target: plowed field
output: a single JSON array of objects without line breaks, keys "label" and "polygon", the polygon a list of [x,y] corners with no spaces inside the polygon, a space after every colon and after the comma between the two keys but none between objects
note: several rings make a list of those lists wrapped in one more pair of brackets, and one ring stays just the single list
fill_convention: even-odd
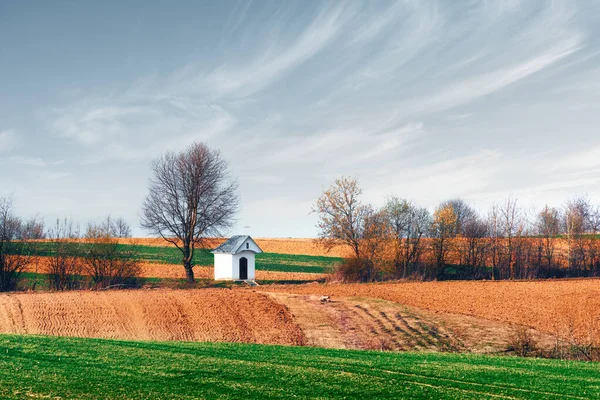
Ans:
[{"label": "plowed field", "polygon": [[200,290],[147,290],[127,291],[44,293],[0,294],[0,333],[33,334],[105,338],[159,340],[214,341],[299,345],[305,343],[304,335],[285,306],[262,294],[239,290],[204,289]]},{"label": "plowed field", "polygon": [[308,295],[312,294],[342,297],[356,297],[379,298],[411,306],[438,312],[459,314],[507,323],[515,323],[529,326],[545,333],[566,335],[571,328],[576,335],[600,334],[600,279],[580,279],[578,280],[524,281],[512,282],[508,281],[490,282],[474,281],[386,283],[378,284],[311,284],[295,286],[272,286],[267,290]]}]

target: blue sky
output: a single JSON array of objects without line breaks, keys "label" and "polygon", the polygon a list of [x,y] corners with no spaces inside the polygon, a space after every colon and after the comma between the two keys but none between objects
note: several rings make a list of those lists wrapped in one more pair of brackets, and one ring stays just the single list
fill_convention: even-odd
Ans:
[{"label": "blue sky", "polygon": [[526,207],[557,206],[577,194],[600,202],[600,1],[335,1],[171,2],[51,1],[27,2],[2,0],[0,4],[0,170],[0,196],[12,195],[19,215],[43,215],[48,224],[57,217],[69,217],[83,224],[110,214],[126,218],[139,236],[139,208],[148,184],[150,161],[166,150],[180,150],[194,141],[203,141],[222,152],[239,180],[242,208],[235,233],[282,237],[315,237],[316,216],[309,214],[312,203],[336,176],[357,176],[364,190],[364,200],[380,205],[388,194],[409,198],[430,209],[443,200],[460,196],[482,212],[509,195],[518,197]]}]

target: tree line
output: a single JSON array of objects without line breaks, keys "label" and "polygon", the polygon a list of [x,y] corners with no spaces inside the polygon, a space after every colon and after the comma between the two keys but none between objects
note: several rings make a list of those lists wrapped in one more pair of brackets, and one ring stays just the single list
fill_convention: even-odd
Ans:
[{"label": "tree line", "polygon": [[318,215],[319,241],[327,248],[342,244],[352,251],[353,256],[345,261],[336,271],[340,279],[352,281],[374,281],[388,279],[524,279],[593,276],[600,276],[600,241],[597,236],[600,232],[600,206],[592,204],[586,197],[574,197],[559,208],[547,206],[533,212],[519,204],[516,198],[508,198],[492,207],[487,213],[481,214],[461,199],[452,199],[441,203],[432,212],[408,200],[393,196],[388,197],[380,209],[361,201],[362,191],[356,179],[343,177],[338,179],[316,200],[312,211]]},{"label": "tree line", "polygon": [[0,291],[13,291],[19,289],[19,283],[27,272],[35,272],[39,266],[39,254],[45,254],[43,269],[49,288],[55,290],[81,289],[92,288],[99,289],[117,286],[134,286],[139,276],[139,258],[133,246],[119,246],[119,238],[132,236],[130,227],[123,218],[113,219],[109,216],[99,223],[89,223],[83,234],[71,220],[57,220],[55,224],[47,229],[41,219],[35,218],[24,220],[15,215],[11,199],[0,197]]}]

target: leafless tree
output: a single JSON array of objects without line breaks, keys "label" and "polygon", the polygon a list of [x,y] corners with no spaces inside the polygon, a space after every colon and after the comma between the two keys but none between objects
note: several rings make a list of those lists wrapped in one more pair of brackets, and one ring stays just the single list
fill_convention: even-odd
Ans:
[{"label": "leafless tree", "polygon": [[408,273],[409,266],[418,263],[423,250],[422,241],[423,236],[427,233],[431,223],[431,217],[428,211],[424,208],[417,207],[407,200],[392,196],[386,202],[384,209],[395,243],[395,249],[394,260],[397,270],[397,275],[402,276],[404,279]]},{"label": "leafless tree", "polygon": [[462,227],[463,245],[463,254],[461,263],[475,267],[483,267],[486,265],[487,253],[489,245],[487,240],[488,232],[488,225],[477,216],[476,216],[467,220]]},{"label": "leafless tree", "polygon": [[406,260],[404,256],[404,247],[411,223],[411,209],[412,207],[409,201],[393,196],[388,198],[384,206],[384,210],[389,226],[394,238],[395,248],[394,262],[397,269],[403,268],[403,276],[406,276]]},{"label": "leafless tree", "polygon": [[381,210],[377,211],[370,207],[365,217],[364,228],[361,243],[361,251],[362,257],[370,260],[374,267],[372,271],[369,271],[369,280],[375,279],[375,275],[377,268],[381,269],[384,264],[386,264],[384,255],[386,247],[391,237],[391,231],[385,211]]},{"label": "leafless tree", "polygon": [[49,262],[48,279],[50,288],[57,290],[68,290],[77,288],[80,281],[80,275],[82,271],[82,244],[76,240],[79,236],[79,229],[72,221],[67,219],[61,220],[57,219],[56,223],[48,232],[48,239],[50,244],[52,244],[52,253],[48,258]]},{"label": "leafless tree", "polygon": [[28,228],[40,225],[33,222],[27,226],[17,217],[13,214],[11,198],[0,198],[0,291],[11,291],[16,289],[22,273],[26,267],[31,261],[31,256],[33,243],[29,241],[32,237],[32,233]]},{"label": "leafless tree", "polygon": [[516,263],[515,253],[515,249],[520,243],[520,239],[522,238],[524,229],[523,216],[521,210],[517,204],[517,199],[509,197],[505,201],[499,208],[500,218],[500,225],[504,240],[503,253],[502,251],[504,264],[508,270],[510,279],[515,279],[518,266]]},{"label": "leafless tree", "polygon": [[188,283],[194,283],[193,262],[195,247],[208,237],[219,237],[233,225],[233,218],[239,207],[239,198],[237,192],[237,183],[229,177],[228,164],[222,157],[219,151],[210,149],[204,143],[195,143],[180,153],[168,152],[154,161],[151,166],[153,175],[150,181],[149,191],[142,205],[141,225],[153,234],[158,235],[174,245],[181,251]]},{"label": "leafless tree", "polygon": [[85,251],[82,252],[82,270],[90,277],[95,288],[107,288],[119,285],[135,285],[140,273],[139,260],[139,256],[136,251],[135,246],[126,246],[120,245],[117,237],[109,230],[107,231],[104,223],[98,224],[91,223],[88,226],[85,236]]},{"label": "leafless tree", "polygon": [[362,192],[355,178],[341,177],[334,182],[317,200],[314,205],[312,211],[318,215],[319,219],[317,226],[319,230],[319,239],[325,248],[332,249],[335,245],[344,244],[350,247],[357,259],[361,259],[361,245],[366,217],[370,214],[370,207],[361,203],[359,198]]},{"label": "leafless tree", "polygon": [[496,280],[496,271],[499,267],[502,244],[502,236],[500,216],[499,208],[495,203],[489,211],[487,221],[489,240],[489,250],[491,262],[491,279]]},{"label": "leafless tree", "polygon": [[574,269],[579,272],[586,266],[586,235],[591,232],[594,219],[593,208],[589,200],[584,197],[577,197],[568,201],[565,206],[563,226],[567,237],[568,251],[567,250],[568,265],[568,269]]},{"label": "leafless tree", "polygon": [[466,226],[468,222],[473,220],[477,218],[477,215],[474,209],[470,206],[463,200],[459,198],[449,200],[441,204],[440,208],[451,207],[456,218],[455,229],[454,235],[464,235],[464,231]]},{"label": "leafless tree", "polygon": [[131,230],[130,226],[122,217],[118,217],[117,219],[111,220],[109,225],[113,235],[118,238],[131,238]]},{"label": "leafless tree", "polygon": [[560,233],[561,217],[559,210],[547,205],[538,213],[535,223],[535,232],[539,237],[540,245],[539,247],[541,256],[544,260],[547,268],[552,268],[555,263],[556,239]]},{"label": "leafless tree", "polygon": [[21,237],[27,237],[31,240],[38,240],[46,238],[46,232],[44,222],[39,216],[35,216],[22,223],[21,232]]}]

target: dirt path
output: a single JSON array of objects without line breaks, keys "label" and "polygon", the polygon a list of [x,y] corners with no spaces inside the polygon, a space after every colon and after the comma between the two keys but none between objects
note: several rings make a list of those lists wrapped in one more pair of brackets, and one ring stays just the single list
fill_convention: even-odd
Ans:
[{"label": "dirt path", "polygon": [[204,289],[200,290],[142,290],[97,292],[81,291],[58,293],[25,293],[0,295],[0,333],[6,333],[129,339],[207,341],[219,341],[300,345],[307,341],[285,306],[274,301],[266,295],[243,290]]},{"label": "dirt path", "polygon": [[433,312],[462,315],[498,322],[504,324],[521,324],[548,334],[564,334],[572,328],[575,335],[600,334],[600,279],[580,279],[574,280],[531,281],[497,281],[410,282],[366,284],[329,284],[281,285],[269,287],[268,291],[309,295],[328,295],[334,297],[354,297],[377,298]]},{"label": "dirt path", "polygon": [[[277,292],[266,292],[280,303],[285,304],[304,333],[309,345],[320,347],[366,349],[413,351],[466,351],[480,353],[497,353],[505,350],[512,330],[510,325],[462,315],[437,313],[403,305],[382,299],[351,297],[333,297],[321,302],[321,296],[292,294]],[[542,345],[550,345],[553,337],[538,333],[538,339]]]}]

